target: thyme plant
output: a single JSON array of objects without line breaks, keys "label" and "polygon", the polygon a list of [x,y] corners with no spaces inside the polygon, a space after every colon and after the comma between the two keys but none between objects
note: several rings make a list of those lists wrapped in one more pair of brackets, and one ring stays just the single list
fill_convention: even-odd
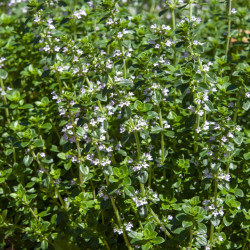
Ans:
[{"label": "thyme plant", "polygon": [[0,2],[0,197],[0,248],[5,249],[10,246],[14,249],[179,249],[249,249],[249,139],[249,45],[249,1],[221,0],[202,1],[196,0],[142,1],[93,0],[89,1],[77,0],[5,0]]}]

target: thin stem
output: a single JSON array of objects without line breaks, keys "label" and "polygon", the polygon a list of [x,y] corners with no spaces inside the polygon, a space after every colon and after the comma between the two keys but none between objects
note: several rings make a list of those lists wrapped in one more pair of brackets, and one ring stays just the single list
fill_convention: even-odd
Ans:
[{"label": "thin stem", "polygon": [[248,242],[248,241],[250,230],[248,230],[248,233],[244,244],[242,250],[245,250],[247,246]]},{"label": "thin stem", "polygon": [[192,15],[192,0],[190,0],[189,5],[189,21],[191,21]]},{"label": "thin stem", "polygon": [[228,0],[228,28],[227,37],[226,46],[226,50],[225,55],[227,61],[227,57],[229,48],[230,39],[231,23],[231,10],[232,0]]},{"label": "thin stem", "polygon": [[[165,149],[164,140],[164,131],[161,131],[161,165],[163,165],[165,160],[165,152],[164,147]],[[162,118],[161,109],[159,105],[158,106],[158,110],[160,125],[160,126],[163,130],[163,125]],[[166,177],[166,172],[164,169],[163,172],[164,177]]]},{"label": "thin stem", "polygon": [[37,217],[32,208],[27,205],[30,211],[37,222],[40,223]]},{"label": "thin stem", "polygon": [[[116,216],[119,227],[122,227],[123,229],[123,237],[128,248],[132,250],[132,248],[130,244],[123,226],[119,212],[116,206],[114,198],[111,195],[110,199]],[[98,145],[96,145],[96,149],[99,160],[102,161],[102,158],[101,153],[98,147]],[[105,179],[108,186],[110,185],[108,184],[110,184],[108,175],[104,174]]]},{"label": "thin stem", "polygon": [[234,113],[233,121],[236,125],[237,119],[239,106],[241,98],[241,89],[240,87],[237,97],[237,101]]},{"label": "thin stem", "polygon": [[[65,210],[66,211],[68,210],[64,202],[58,189],[55,185],[54,181],[53,179],[47,171],[45,171],[46,174],[49,178],[52,185],[53,187],[54,185],[55,191],[61,203]],[[36,161],[40,167],[44,169],[44,166],[43,165],[39,160],[35,154],[33,150],[31,150],[32,155],[33,157]]]},{"label": "thin stem", "polygon": [[189,248],[191,250],[193,237],[193,224],[190,229],[190,235]]},{"label": "thin stem", "polygon": [[175,45],[176,41],[175,31],[176,27],[175,22],[175,10],[173,6],[171,9],[172,25],[173,31],[174,33],[173,37],[174,45],[174,60],[173,62],[175,66],[176,64],[177,58]]},{"label": "thin stem", "polygon": [[56,73],[56,75],[57,81],[59,85],[59,90],[61,94],[62,92],[62,85],[59,74],[57,70],[58,69],[55,69]]},{"label": "thin stem", "polygon": [[147,207],[150,213],[154,218],[156,222],[160,225],[162,225],[162,227],[163,230],[166,236],[167,236],[171,239],[174,237],[169,233],[164,225],[163,226],[162,224],[158,217],[154,212],[150,206],[148,204]]}]

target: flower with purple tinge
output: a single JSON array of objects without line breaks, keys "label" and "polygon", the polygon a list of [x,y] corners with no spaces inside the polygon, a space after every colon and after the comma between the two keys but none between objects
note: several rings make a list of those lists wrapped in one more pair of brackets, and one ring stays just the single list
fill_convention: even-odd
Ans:
[{"label": "flower with purple tinge", "polygon": [[128,161],[129,165],[131,163],[133,163],[133,159],[131,158],[129,158]]},{"label": "flower with purple tinge", "polygon": [[77,157],[75,156],[73,156],[71,160],[72,162],[76,162],[77,161]]},{"label": "flower with purple tinge", "polygon": [[164,44],[168,47],[170,47],[172,45],[172,41],[171,40],[167,40],[166,44]]},{"label": "flower with purple tinge", "polygon": [[132,226],[133,228],[133,225],[130,221],[126,226],[126,231],[129,231],[130,233]]},{"label": "flower with purple tinge", "polygon": [[204,112],[203,110],[199,110],[197,114],[200,116],[201,116],[205,113]]},{"label": "flower with purple tinge", "polygon": [[236,13],[237,13],[236,9],[234,8],[232,8],[231,13],[235,14]]},{"label": "flower with purple tinge", "polygon": [[42,152],[41,154],[40,152],[40,157],[44,158],[46,156],[44,152]]},{"label": "flower with purple tinge", "polygon": [[168,215],[168,220],[172,220],[173,218],[173,216],[172,215]]},{"label": "flower with purple tinge", "polygon": [[231,176],[232,175],[228,174],[226,175],[225,175],[224,179],[229,182],[231,178]]},{"label": "flower with purple tinge", "polygon": [[238,131],[241,131],[242,129],[238,124],[235,129]]},{"label": "flower with purple tinge", "polygon": [[227,140],[226,136],[224,136],[220,139],[224,142],[228,141]]},{"label": "flower with purple tinge", "polygon": [[55,180],[54,183],[55,184],[60,184],[61,180],[61,178],[59,178]]},{"label": "flower with purple tinge", "polygon": [[120,236],[123,232],[123,230],[122,229],[114,229],[114,232],[119,234]]}]

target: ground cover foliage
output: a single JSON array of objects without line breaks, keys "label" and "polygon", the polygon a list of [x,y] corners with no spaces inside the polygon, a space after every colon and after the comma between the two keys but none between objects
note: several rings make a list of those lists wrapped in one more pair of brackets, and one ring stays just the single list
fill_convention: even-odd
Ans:
[{"label": "ground cover foliage", "polygon": [[250,105],[248,80],[250,71],[248,62],[249,44],[249,2],[244,0],[234,1],[213,0],[209,1],[168,1],[56,0],[42,0],[16,1],[1,1],[0,32],[0,199],[0,249],[11,246],[15,249],[241,249],[249,249],[249,171],[247,163],[250,157],[249,144],[248,110]]}]

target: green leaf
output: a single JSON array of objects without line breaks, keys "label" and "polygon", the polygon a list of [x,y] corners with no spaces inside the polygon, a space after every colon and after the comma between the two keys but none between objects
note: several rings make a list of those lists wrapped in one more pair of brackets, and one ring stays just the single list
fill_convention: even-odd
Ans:
[{"label": "green leaf", "polygon": [[142,247],[142,250],[147,250],[151,248],[151,244],[148,242],[140,247]]},{"label": "green leaf", "polygon": [[243,155],[243,156],[245,160],[249,160],[250,158],[250,152],[246,153]]},{"label": "green leaf", "polygon": [[57,157],[63,160],[66,160],[66,154],[62,152],[61,152],[57,154]]},{"label": "green leaf", "polygon": [[152,109],[153,105],[154,104],[148,103],[144,103],[144,106],[143,111],[146,112]]},{"label": "green leaf", "polygon": [[124,188],[125,194],[131,197],[134,197],[135,195],[135,190],[133,186],[129,186]]},{"label": "green leaf", "polygon": [[165,238],[163,238],[159,236],[155,238],[151,241],[153,242],[151,243],[158,244],[156,245],[161,244],[166,241],[163,239]]},{"label": "green leaf", "polygon": [[131,179],[129,177],[125,177],[122,182],[123,187],[124,186],[128,186],[131,185]]},{"label": "green leaf", "polygon": [[33,161],[33,157],[29,155],[27,155],[23,158],[23,162],[26,167],[30,166]]},{"label": "green leaf", "polygon": [[46,123],[42,125],[41,128],[44,129],[50,130],[52,127],[51,123]]},{"label": "green leaf", "polygon": [[138,180],[141,182],[139,183],[145,184],[147,182],[148,178],[148,173],[145,171],[140,171],[140,172],[138,176]]},{"label": "green leaf", "polygon": [[44,144],[43,140],[37,139],[34,141],[34,147],[43,147],[44,145]]},{"label": "green leaf", "polygon": [[198,223],[198,230],[199,234],[207,234],[207,229],[206,225],[202,223]]},{"label": "green leaf", "polygon": [[137,111],[142,112],[144,108],[144,103],[140,102],[142,101],[136,100],[134,104],[134,107]]},{"label": "green leaf", "polygon": [[117,82],[117,83],[122,86],[129,86],[133,84],[133,81],[132,81],[128,79],[122,79]]},{"label": "green leaf", "polygon": [[107,95],[104,96],[100,93],[96,95],[96,97],[98,100],[106,102],[107,100]]},{"label": "green leaf", "polygon": [[226,227],[230,226],[233,222],[233,220],[230,221],[227,217],[228,216],[224,216],[223,218],[223,222]]},{"label": "green leaf", "polygon": [[243,141],[243,137],[242,136],[238,136],[233,138],[234,142],[240,146],[241,145]]},{"label": "green leaf", "polygon": [[174,111],[170,111],[167,117],[167,118],[171,120],[175,120],[177,117],[176,113]]},{"label": "green leaf", "polygon": [[151,129],[151,133],[153,134],[157,134],[161,132],[161,131],[165,131],[159,126],[157,125],[152,128]]},{"label": "green leaf", "polygon": [[149,111],[148,113],[147,111],[147,116],[148,114],[147,119],[152,119],[158,116],[158,113],[153,111]]},{"label": "green leaf", "polygon": [[79,168],[80,168],[81,173],[85,176],[87,176],[89,174],[89,170],[88,166],[84,166],[81,164]]},{"label": "green leaf", "polygon": [[191,221],[182,221],[182,225],[184,228],[189,227],[193,225],[193,222]]},{"label": "green leaf", "polygon": [[207,241],[206,236],[207,238],[206,234],[201,234],[203,235],[197,235],[196,239],[198,243],[202,246],[203,246],[207,245]]},{"label": "green leaf", "polygon": [[243,104],[243,109],[246,111],[248,111],[250,107],[250,101],[248,101]]},{"label": "green leaf", "polygon": [[234,192],[235,196],[238,197],[244,197],[244,193],[241,189],[237,188]]},{"label": "green leaf", "polygon": [[0,78],[4,80],[8,77],[8,75],[7,71],[3,70],[5,69],[0,69]]},{"label": "green leaf", "polygon": [[33,105],[31,104],[26,104],[18,108],[21,109],[29,109],[33,108]]},{"label": "green leaf", "polygon": [[44,240],[41,242],[41,249],[44,250],[48,249],[48,242]]}]

